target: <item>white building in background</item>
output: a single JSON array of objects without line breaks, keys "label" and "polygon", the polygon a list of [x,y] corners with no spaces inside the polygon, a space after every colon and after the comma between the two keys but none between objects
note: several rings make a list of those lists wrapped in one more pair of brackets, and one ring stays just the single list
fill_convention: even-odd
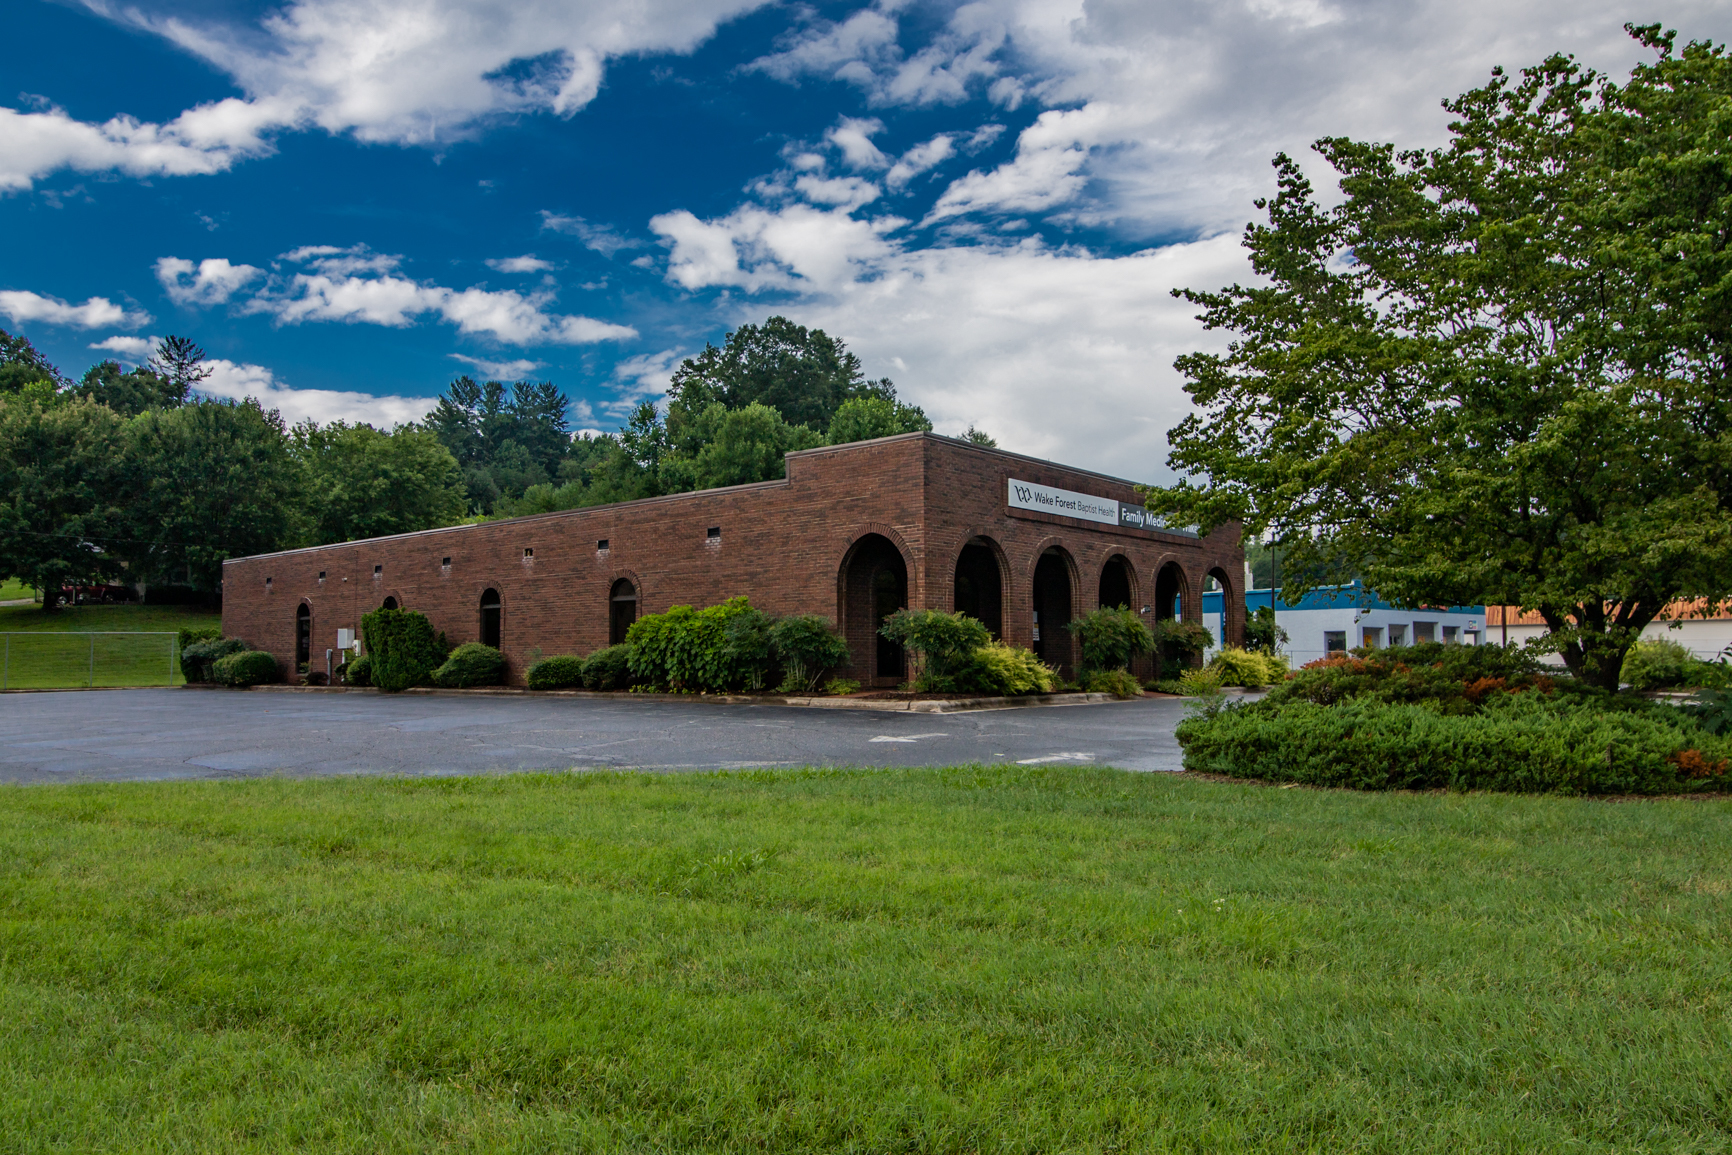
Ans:
[{"label": "white building in background", "polygon": [[[1715,660],[1732,646],[1732,612],[1724,606],[1710,610],[1707,617],[1699,616],[1705,605],[1700,602],[1681,602],[1668,606],[1663,616],[1645,627],[1642,634],[1643,640],[1664,639],[1682,644],[1701,660]],[[1519,644],[1547,635],[1549,628],[1537,612],[1523,613],[1516,607],[1486,607],[1488,640],[1502,643],[1506,630],[1510,643]],[[1550,653],[1544,660],[1561,665],[1561,657]]]},{"label": "white building in background", "polygon": [[[1277,625],[1289,635],[1285,650],[1294,669],[1333,653],[1365,646],[1377,648],[1431,641],[1472,645],[1485,641],[1486,606],[1409,609],[1392,606],[1357,581],[1347,585],[1324,587],[1302,596],[1295,605],[1282,600],[1278,589],[1247,590],[1245,597],[1247,620],[1261,607],[1274,606]],[[1203,593],[1203,623],[1220,646],[1222,635],[1222,591],[1216,589]]]}]

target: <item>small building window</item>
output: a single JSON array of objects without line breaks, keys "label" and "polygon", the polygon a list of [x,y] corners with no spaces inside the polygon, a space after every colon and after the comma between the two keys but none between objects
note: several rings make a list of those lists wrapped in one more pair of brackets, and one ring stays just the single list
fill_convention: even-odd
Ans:
[{"label": "small building window", "polygon": [[1414,622],[1413,627],[1413,638],[1415,644],[1429,643],[1436,641],[1436,622]]},{"label": "small building window", "polygon": [[382,564],[375,564],[373,572],[376,577],[382,575]]},{"label": "small building window", "polygon": [[1324,646],[1326,653],[1346,652],[1346,631],[1324,631]]},{"label": "small building window", "polygon": [[523,557],[527,559],[532,559],[534,555],[534,551],[533,547],[525,547],[523,551]]},{"label": "small building window", "polygon": [[296,625],[296,657],[297,669],[310,663],[311,651],[311,610],[307,604],[303,603],[297,608]]},{"label": "small building window", "polygon": [[382,605],[382,609],[395,610],[399,608],[398,600],[393,596],[389,596],[384,599]]},{"label": "small building window", "polygon": [[322,582],[326,579],[326,571],[318,571],[318,580]]},{"label": "small building window", "polygon": [[490,588],[483,592],[480,602],[480,644],[499,649],[501,638],[501,608],[500,597],[496,589]]},{"label": "small building window", "polygon": [[707,540],[714,541],[718,541],[721,536],[721,529],[718,525],[714,527],[709,527],[707,531]]},{"label": "small building window", "polygon": [[1388,630],[1390,646],[1404,646],[1407,641],[1407,625],[1389,625]]},{"label": "small building window", "polygon": [[265,585],[268,591],[272,586],[273,579],[267,576],[265,580]]},{"label": "small building window", "polygon": [[596,543],[596,549],[599,551],[608,551],[610,548],[610,543],[609,539],[598,539]]},{"label": "small building window", "polygon": [[1460,643],[1460,628],[1456,626],[1444,626],[1442,629],[1443,641],[1445,645],[1455,645]]},{"label": "small building window", "polygon": [[441,563],[441,567],[448,568],[451,564],[451,557],[447,556],[442,558]]},{"label": "small building window", "polygon": [[1369,648],[1382,648],[1383,642],[1383,628],[1364,627],[1362,631],[1362,645]]}]

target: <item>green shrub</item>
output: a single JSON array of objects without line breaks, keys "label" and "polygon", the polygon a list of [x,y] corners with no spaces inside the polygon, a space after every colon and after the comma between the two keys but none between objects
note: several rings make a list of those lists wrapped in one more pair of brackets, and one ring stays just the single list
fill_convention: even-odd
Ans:
[{"label": "green shrub", "polygon": [[364,687],[371,685],[371,657],[364,654],[339,666],[337,672],[341,677],[343,684]]},{"label": "green shrub", "polygon": [[361,626],[368,656],[371,660],[369,672],[372,685],[388,692],[396,692],[415,686],[425,685],[446,659],[430,620],[419,612],[405,609],[378,609],[363,616]]},{"label": "green shrub", "polygon": [[1154,634],[1135,611],[1122,607],[1102,607],[1072,621],[1067,628],[1078,643],[1084,670],[1109,671],[1127,668],[1134,657],[1151,651],[1155,643]]},{"label": "green shrub", "polygon": [[[699,611],[690,606],[673,606],[666,613],[647,615],[631,625],[627,638],[630,671],[636,679],[678,692],[721,692],[750,684],[755,676],[760,682],[767,657],[750,651],[758,639],[762,616],[743,595]],[[744,616],[748,620],[736,631],[734,622]],[[737,644],[746,646],[748,653],[735,650]]]},{"label": "green shrub", "polygon": [[728,683],[752,691],[763,690],[766,676],[775,659],[772,635],[775,618],[749,605],[728,617],[724,633]]},{"label": "green shrub", "polygon": [[178,632],[180,650],[184,653],[189,647],[197,643],[219,640],[222,636],[220,626],[207,626],[203,627],[181,627]]},{"label": "green shrub", "polygon": [[846,642],[826,618],[815,614],[781,617],[770,629],[770,639],[774,652],[786,675],[780,688],[785,693],[809,693],[826,672],[849,661],[850,653]]},{"label": "green shrub", "polygon": [[508,666],[504,655],[496,648],[473,642],[457,646],[443,663],[433,671],[432,678],[435,685],[447,688],[463,688],[503,684]]},{"label": "green shrub", "polygon": [[1152,631],[1158,658],[1160,676],[1164,678],[1176,678],[1180,672],[1214,643],[1213,635],[1202,624],[1176,619],[1157,621]]},{"label": "green shrub", "polygon": [[1220,685],[1256,688],[1285,680],[1289,672],[1286,661],[1275,654],[1228,647],[1215,654],[1207,667],[1218,675]]},{"label": "green shrub", "polygon": [[1304,700],[1323,705],[1363,696],[1377,701],[1431,703],[1443,713],[1472,714],[1486,698],[1537,688],[1549,689],[1553,681],[1531,652],[1516,647],[1444,645],[1438,642],[1331,656],[1309,663],[1269,692],[1274,701]]},{"label": "green shrub", "polygon": [[1703,684],[1717,672],[1714,664],[1700,661],[1689,649],[1670,639],[1641,639],[1627,651],[1620,673],[1620,681],[1638,690],[1647,691]]},{"label": "green shrub", "polygon": [[561,655],[545,658],[533,664],[526,673],[526,682],[531,690],[548,690],[561,689],[582,685],[585,665],[583,658],[571,655]]},{"label": "green shrub", "polygon": [[216,638],[198,641],[183,647],[180,656],[182,674],[188,683],[203,683],[212,681],[212,666],[218,660],[250,649],[247,643],[239,639],[226,639]]},{"label": "green shrub", "polygon": [[974,681],[971,688],[979,692],[1002,696],[1015,696],[1052,692],[1058,683],[1057,672],[1042,663],[1031,650],[998,642],[990,642],[976,649],[971,671]]},{"label": "green shrub", "polygon": [[1142,696],[1142,688],[1136,678],[1124,669],[1092,671],[1083,682],[1084,689],[1091,693],[1108,693],[1120,698],[1136,698]]},{"label": "green shrub", "polygon": [[856,693],[861,689],[860,683],[854,680],[841,678],[833,678],[825,683],[824,694],[831,696],[844,696]]},{"label": "green shrub", "polygon": [[582,675],[583,684],[586,689],[594,691],[612,691],[629,689],[633,683],[629,660],[631,651],[628,645],[620,644],[596,651],[584,660]]},{"label": "green shrub", "polygon": [[274,655],[263,651],[242,651],[217,659],[211,666],[211,680],[219,684],[238,687],[277,682],[281,679],[281,672]]},{"label": "green shrub", "polygon": [[1224,683],[1220,672],[1212,668],[1203,668],[1184,671],[1176,681],[1176,691],[1186,696],[1205,697],[1219,693]]},{"label": "green shrub", "polygon": [[1248,616],[1244,629],[1246,648],[1272,655],[1278,653],[1280,647],[1288,643],[1290,639],[1286,630],[1278,625],[1274,609],[1270,606],[1261,606]]},{"label": "green shrub", "polygon": [[980,621],[960,612],[902,609],[885,619],[879,631],[884,637],[905,647],[913,657],[911,682],[916,690],[939,692],[973,692],[979,687],[975,674],[976,652],[992,641],[990,631]]},{"label": "green shrub", "polygon": [[1688,714],[1670,707],[1643,703],[1633,709],[1609,709],[1596,697],[1536,692],[1492,695],[1472,714],[1441,712],[1436,702],[1404,702],[1357,696],[1329,706],[1302,699],[1268,699],[1182,722],[1177,731],[1187,769],[1261,779],[1363,789],[1434,789],[1577,793],[1670,793],[1724,789],[1731,783],[1732,740],[1704,732]]}]

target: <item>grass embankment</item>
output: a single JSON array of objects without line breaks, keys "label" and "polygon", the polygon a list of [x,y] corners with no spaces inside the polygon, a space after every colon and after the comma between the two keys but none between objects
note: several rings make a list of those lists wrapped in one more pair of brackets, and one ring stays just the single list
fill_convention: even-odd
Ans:
[{"label": "grass embankment", "polygon": [[976,767],[925,771],[282,781],[14,789],[0,794],[0,1147],[85,1149],[976,1151],[1725,1151],[1732,1147],[1732,803],[1295,791],[1089,769]]},{"label": "grass embankment", "polygon": [[33,589],[15,578],[7,578],[0,582],[0,602],[30,599],[35,596]]},{"label": "grass embankment", "polygon": [[[0,606],[0,632],[27,632],[35,637],[10,639],[4,682],[8,689],[78,688],[90,684],[94,657],[94,681],[96,686],[137,686],[170,684],[169,663],[172,639],[161,635],[178,632],[181,628],[220,625],[220,613],[191,607],[131,605],[68,606],[49,613],[36,606]],[[92,656],[90,638],[55,636],[83,632],[102,633],[94,640],[95,652]],[[115,634],[156,634],[152,637],[122,637]],[[177,666],[171,684],[182,682]]]}]

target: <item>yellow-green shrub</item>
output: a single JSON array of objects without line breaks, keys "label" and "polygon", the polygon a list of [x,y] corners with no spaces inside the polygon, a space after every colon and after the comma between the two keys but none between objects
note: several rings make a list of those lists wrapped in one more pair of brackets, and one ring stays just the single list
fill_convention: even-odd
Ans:
[{"label": "yellow-green shrub", "polygon": [[1221,685],[1249,687],[1253,688],[1280,682],[1286,677],[1289,671],[1285,658],[1278,655],[1232,647],[1228,647],[1217,652],[1210,662],[1208,668],[1218,674]]}]

